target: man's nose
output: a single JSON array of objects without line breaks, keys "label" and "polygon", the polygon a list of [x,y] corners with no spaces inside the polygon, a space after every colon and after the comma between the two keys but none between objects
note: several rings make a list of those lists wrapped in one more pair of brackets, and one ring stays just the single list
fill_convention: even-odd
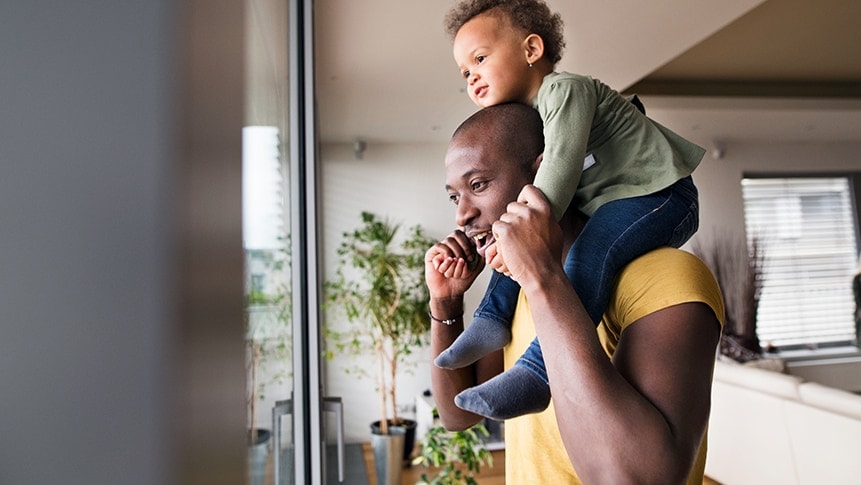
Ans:
[{"label": "man's nose", "polygon": [[456,206],[456,225],[460,227],[465,227],[469,225],[473,219],[477,216],[478,212],[475,206],[469,202],[468,198],[462,198]]}]

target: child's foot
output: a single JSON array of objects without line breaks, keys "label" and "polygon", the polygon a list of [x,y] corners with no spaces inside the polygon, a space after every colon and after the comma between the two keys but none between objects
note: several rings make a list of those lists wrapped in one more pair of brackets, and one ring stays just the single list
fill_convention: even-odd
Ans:
[{"label": "child's foot", "polygon": [[549,385],[534,373],[523,366],[515,366],[480,385],[465,390],[455,396],[455,403],[460,408],[492,419],[499,420],[509,419],[526,414],[541,412],[549,406],[551,395]]},{"label": "child's foot", "polygon": [[480,317],[476,317],[447,349],[440,353],[434,361],[435,365],[441,368],[452,369],[460,368],[474,363],[482,357],[507,345],[511,339],[511,330],[501,323]]}]

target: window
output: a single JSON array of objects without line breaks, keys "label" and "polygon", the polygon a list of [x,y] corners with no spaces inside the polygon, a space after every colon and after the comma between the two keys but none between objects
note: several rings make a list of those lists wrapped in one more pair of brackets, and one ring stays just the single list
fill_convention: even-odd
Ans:
[{"label": "window", "polygon": [[754,239],[763,252],[762,289],[757,314],[757,333],[762,344],[786,348],[814,347],[856,343],[856,334],[854,316],[855,304],[852,288],[852,279],[858,269],[856,210],[852,177],[838,177],[745,178],[742,182],[747,236],[750,244]]}]

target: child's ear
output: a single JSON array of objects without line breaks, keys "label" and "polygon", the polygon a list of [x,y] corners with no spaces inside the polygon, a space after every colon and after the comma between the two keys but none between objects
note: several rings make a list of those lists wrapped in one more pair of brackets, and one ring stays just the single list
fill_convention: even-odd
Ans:
[{"label": "child's ear", "polygon": [[543,39],[537,34],[532,33],[525,38],[524,43],[526,59],[529,64],[534,64],[543,57],[544,51],[544,46]]}]

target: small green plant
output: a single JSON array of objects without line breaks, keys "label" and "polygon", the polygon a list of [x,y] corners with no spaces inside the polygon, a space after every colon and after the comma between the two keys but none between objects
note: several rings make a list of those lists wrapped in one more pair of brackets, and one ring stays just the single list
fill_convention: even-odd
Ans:
[{"label": "small green plant", "polygon": [[440,425],[436,425],[428,430],[421,442],[421,454],[413,460],[413,464],[435,469],[436,474],[430,478],[426,472],[421,475],[421,484],[438,485],[458,485],[462,484],[477,485],[475,477],[479,472],[482,465],[493,466],[491,454],[484,445],[484,439],[490,435],[484,424],[480,423],[464,431],[450,432]]}]

